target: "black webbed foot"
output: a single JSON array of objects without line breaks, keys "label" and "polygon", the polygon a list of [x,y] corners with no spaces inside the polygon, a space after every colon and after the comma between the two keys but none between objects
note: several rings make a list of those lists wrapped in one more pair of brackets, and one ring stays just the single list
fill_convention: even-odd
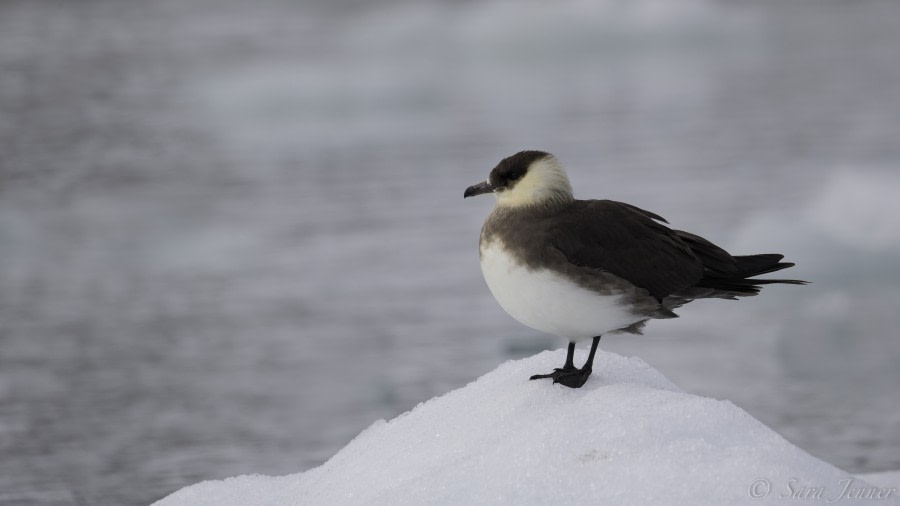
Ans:
[{"label": "black webbed foot", "polygon": [[529,378],[531,380],[550,378],[556,379],[561,375],[577,371],[577,369],[573,366],[570,367],[556,368],[555,367],[554,372],[547,374],[542,374],[534,375]]},{"label": "black webbed foot", "polygon": [[580,369],[570,368],[572,369],[556,368],[553,373],[530,376],[530,380],[549,378],[553,379],[553,384],[558,383],[571,388],[579,388],[585,384],[592,372],[591,368]]},{"label": "black webbed foot", "polygon": [[593,338],[589,355],[584,366],[580,369],[575,368],[573,361],[575,346],[575,342],[570,342],[568,348],[566,361],[563,367],[554,369],[553,373],[535,375],[531,376],[529,380],[543,379],[548,378],[553,379],[554,384],[558,383],[571,388],[579,388],[583,386],[592,373],[592,365],[600,338],[600,335]]}]

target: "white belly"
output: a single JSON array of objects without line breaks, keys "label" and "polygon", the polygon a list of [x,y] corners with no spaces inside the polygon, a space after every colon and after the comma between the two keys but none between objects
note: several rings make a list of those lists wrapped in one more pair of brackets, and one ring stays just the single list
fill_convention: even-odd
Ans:
[{"label": "white belly", "polygon": [[484,277],[490,290],[503,309],[520,322],[532,328],[559,336],[570,341],[579,341],[620,329],[644,319],[631,313],[623,303],[620,295],[604,295],[582,288],[552,271],[544,269],[531,270],[517,263],[502,246],[501,241],[495,240],[481,247],[481,266]]}]

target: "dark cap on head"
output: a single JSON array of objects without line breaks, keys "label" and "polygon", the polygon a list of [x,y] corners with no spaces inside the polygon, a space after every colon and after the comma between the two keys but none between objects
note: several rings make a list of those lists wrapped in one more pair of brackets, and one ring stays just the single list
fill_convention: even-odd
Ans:
[{"label": "dark cap on head", "polygon": [[549,153],[535,150],[522,151],[501,160],[495,168],[490,173],[489,180],[493,186],[498,188],[503,187],[508,187],[517,180],[522,178],[527,172],[529,167],[536,161],[551,156]]},{"label": "dark cap on head", "polygon": [[524,177],[532,163],[552,155],[546,152],[534,150],[526,150],[517,153],[501,160],[491,172],[487,181],[471,186],[465,190],[464,198],[485,193],[492,193],[497,190],[510,188],[515,182]]}]

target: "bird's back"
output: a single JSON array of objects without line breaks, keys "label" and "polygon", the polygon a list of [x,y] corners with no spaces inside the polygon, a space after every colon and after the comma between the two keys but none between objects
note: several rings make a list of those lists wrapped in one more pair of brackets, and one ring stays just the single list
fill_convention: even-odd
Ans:
[{"label": "bird's back", "polygon": [[693,299],[708,297],[730,298],[758,293],[761,284],[778,283],[804,283],[796,280],[754,280],[749,277],[790,267],[794,264],[780,262],[782,255],[772,254],[733,256],[711,242],[697,235],[669,228],[662,217],[629,204],[608,200],[576,200],[563,206],[510,209],[497,208],[488,218],[482,232],[482,242],[500,238],[508,248],[518,249],[517,254],[530,268],[544,268],[570,271],[574,268],[589,280],[592,273],[610,273],[646,291],[655,299],[671,309]]}]

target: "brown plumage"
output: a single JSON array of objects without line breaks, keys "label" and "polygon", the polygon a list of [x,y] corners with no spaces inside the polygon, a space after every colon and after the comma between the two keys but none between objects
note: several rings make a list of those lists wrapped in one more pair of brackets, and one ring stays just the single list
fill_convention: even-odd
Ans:
[{"label": "brown plumage", "polygon": [[[465,197],[494,192],[498,203],[485,222],[480,239],[482,255],[488,250],[494,256],[491,265],[511,263],[503,272],[485,271],[487,282],[500,303],[520,321],[531,321],[531,311],[543,311],[543,305],[527,301],[524,306],[518,293],[507,288],[505,279],[521,285],[521,278],[537,279],[534,289],[557,286],[539,280],[560,279],[572,284],[574,292],[584,291],[577,301],[594,300],[613,308],[609,313],[616,325],[596,330],[590,361],[601,333],[640,332],[648,319],[677,317],[673,310],[695,299],[712,298],[732,299],[756,295],[766,283],[805,284],[805,281],[789,279],[759,279],[754,277],[794,266],[778,254],[733,255],[700,236],[668,227],[666,220],[656,214],[625,203],[608,200],[575,200],[566,173],[551,154],[538,151],[524,151],[500,161],[486,181],[468,188]],[[572,387],[587,378],[584,368],[575,370],[570,361],[575,344],[571,344],[569,358],[564,368],[545,376]],[[544,328],[566,328],[557,320],[572,317],[561,309],[558,315],[543,315]],[[563,336],[575,343],[586,330]],[[614,308],[623,307],[631,316],[622,317]]]}]

